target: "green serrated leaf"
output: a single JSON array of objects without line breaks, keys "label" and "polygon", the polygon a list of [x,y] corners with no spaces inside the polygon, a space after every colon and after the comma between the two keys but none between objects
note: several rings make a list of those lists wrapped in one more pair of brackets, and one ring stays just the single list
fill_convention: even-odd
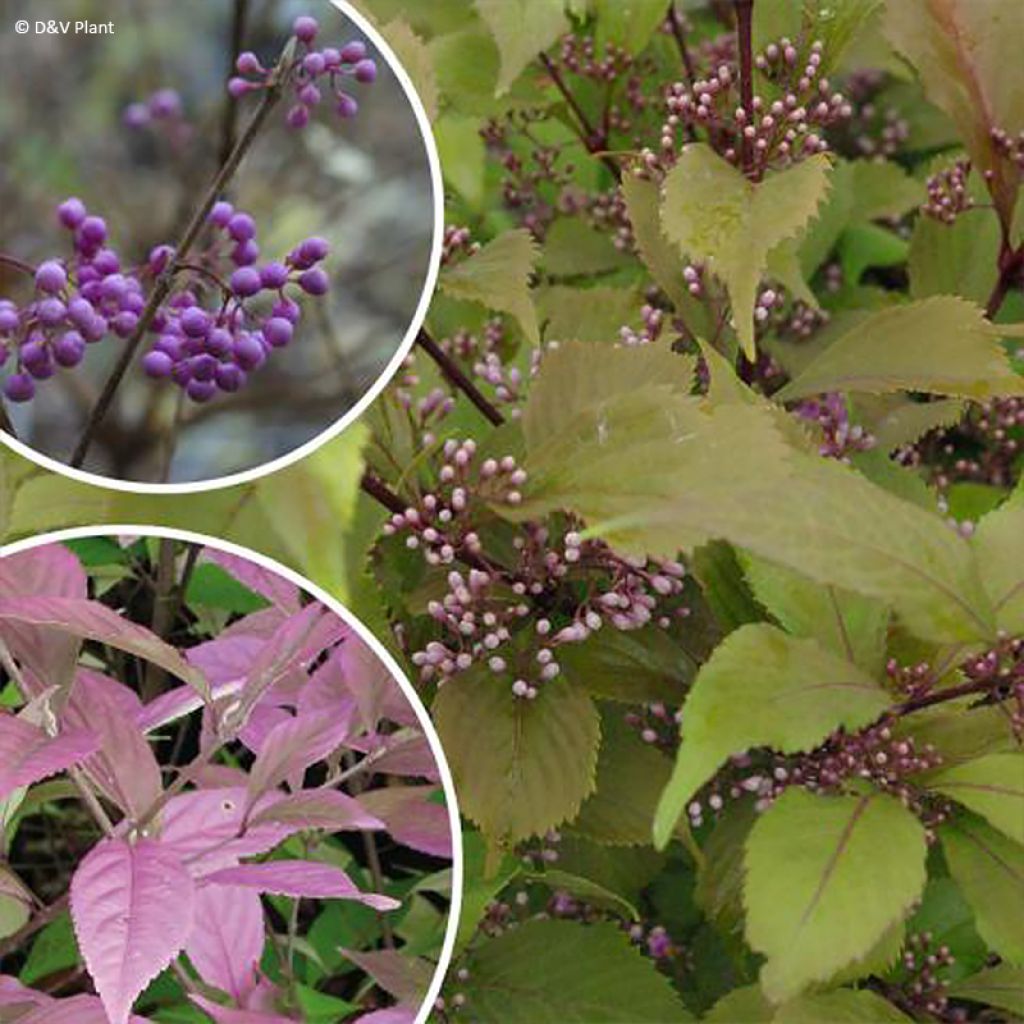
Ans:
[{"label": "green serrated leaf", "polygon": [[426,43],[413,29],[404,18],[396,18],[381,27],[380,31],[397,56],[403,68],[409,76],[431,123],[437,118],[439,98],[437,78],[431,52]]},{"label": "green serrated leaf", "polygon": [[957,295],[983,305],[991,294],[998,277],[998,259],[1001,237],[998,219],[991,210],[977,209],[948,225],[926,216],[917,217],[911,238],[908,262],[911,297],[921,299],[936,295]]},{"label": "green serrated leaf", "polygon": [[950,986],[947,995],[955,999],[962,999],[1007,1010],[1016,1015],[1024,1017],[1024,968],[1017,967],[1004,963],[984,970]]},{"label": "green serrated leaf", "polygon": [[627,1019],[633,1024],[664,1024],[668,1021],[681,1022],[693,1019],[683,1008],[668,981],[649,960],[643,958],[618,926],[610,923],[584,925],[563,921],[528,921],[514,930],[481,944],[467,959],[469,978],[461,988],[466,996],[466,1011],[477,1024],[616,1024]]},{"label": "green serrated leaf", "polygon": [[994,826],[1018,843],[1024,844],[1024,752],[990,753],[972,761],[966,761],[933,775],[929,781],[929,787],[953,799],[986,818]]},{"label": "green serrated leaf", "polygon": [[706,261],[728,289],[732,305],[734,323],[747,357],[752,360],[755,354],[753,313],[757,286],[766,269],[769,252],[785,240],[796,236],[814,215],[828,188],[828,159],[817,154],[788,169],[768,175],[762,182],[755,184],[705,144],[686,145],[678,162],[665,179],[661,219],[666,236],[690,259]]},{"label": "green serrated leaf", "polygon": [[572,823],[573,830],[593,840],[612,845],[647,845],[650,841],[650,824],[661,792],[671,773],[671,761],[663,753],[642,741],[635,729],[625,723],[621,709],[613,707],[602,715],[602,740],[597,769],[595,792],[584,802],[579,815]]},{"label": "green serrated leaf", "polygon": [[[639,326],[639,310],[643,300],[639,289],[604,286],[577,288],[565,286],[553,286],[537,290],[537,312],[543,323],[545,340],[562,342],[570,340],[586,342],[610,347],[621,341],[620,332],[623,326]],[[601,358],[596,350],[593,357]]]},{"label": "green serrated leaf", "polygon": [[891,703],[889,695],[864,670],[824,649],[814,640],[795,638],[768,624],[745,625],[728,636],[700,671],[682,710],[682,739],[673,775],[662,797],[655,820],[655,843],[663,846],[689,800],[729,756],[759,745],[790,753],[811,749],[841,725],[854,730],[871,722]]},{"label": "green serrated leaf", "polygon": [[451,765],[463,813],[479,824],[489,838],[507,845],[543,833],[575,817],[584,799],[593,791],[600,735],[599,716],[588,694],[564,679],[541,687],[537,699],[530,701],[514,698],[509,678],[471,673],[448,683],[440,690],[434,704],[434,717]]},{"label": "green serrated leaf", "polygon": [[973,815],[959,815],[956,820],[941,827],[939,833],[950,874],[973,909],[978,932],[1000,956],[1017,966],[1024,966],[1024,914],[1019,912],[1024,903],[1024,848]]},{"label": "green serrated leaf", "polygon": [[1019,487],[1012,496],[998,508],[984,517],[971,539],[985,586],[991,596],[999,627],[1012,635],[1024,632],[1024,524],[1024,487]]},{"label": "green serrated leaf", "polygon": [[884,657],[889,612],[885,605],[834,586],[818,584],[789,569],[745,553],[740,556],[747,577],[758,600],[790,634],[815,640],[827,650],[857,665],[869,673],[878,674]]},{"label": "green serrated leaf", "polygon": [[881,1024],[885,1022],[911,1022],[914,1018],[908,1016],[883,997],[868,990],[853,991],[848,989],[807,995],[781,1006],[771,1019],[774,1024],[820,1024],[824,1021],[834,1024]]},{"label": "green serrated leaf", "polygon": [[768,958],[760,977],[766,996],[779,1003],[793,998],[815,982],[825,980],[851,962],[866,954],[894,923],[901,919],[924,887],[927,846],[923,826],[894,798],[881,794],[822,797],[794,788],[788,789],[756,823],[746,845],[744,901],[747,910],[746,933],[749,943]]},{"label": "green serrated leaf", "polygon": [[450,296],[482,304],[488,308],[514,316],[520,324],[528,339],[535,345],[540,341],[536,313],[530,291],[530,280],[538,254],[536,245],[528,232],[522,229],[514,229],[506,232],[484,245],[480,250],[443,272],[439,282],[441,290]]},{"label": "green serrated leaf", "polygon": [[500,96],[506,93],[521,73],[537,54],[545,50],[570,28],[565,16],[563,0],[474,0],[474,6],[494,37],[501,57],[501,66],[496,87],[496,95]]},{"label": "green serrated leaf", "polygon": [[877,393],[898,390],[915,390],[961,397],[981,398],[1024,393],[1024,379],[1013,370],[999,341],[1000,332],[986,320],[981,309],[972,303],[952,296],[940,296],[876,312],[842,335],[776,396],[780,402],[828,391],[862,391]]}]

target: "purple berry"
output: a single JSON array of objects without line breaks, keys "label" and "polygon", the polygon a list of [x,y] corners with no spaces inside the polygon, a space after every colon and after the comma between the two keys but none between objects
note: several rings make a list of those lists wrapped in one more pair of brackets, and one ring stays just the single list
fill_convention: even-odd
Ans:
[{"label": "purple berry", "polygon": [[250,51],[247,51],[240,54],[236,63],[236,68],[239,73],[243,75],[255,75],[263,73],[265,70],[256,54]]},{"label": "purple berry", "polygon": [[230,286],[233,293],[242,298],[251,297],[262,290],[262,283],[260,273],[252,267],[241,267],[232,274],[230,280]]},{"label": "purple berry", "polygon": [[169,245],[160,245],[153,248],[149,254],[148,263],[148,267],[151,273],[155,274],[159,274],[163,272],[174,257],[175,251],[173,247]]},{"label": "purple berry", "polygon": [[181,360],[183,353],[183,346],[180,338],[174,335],[168,334],[162,334],[154,346],[154,351],[167,355],[171,362],[175,363]]},{"label": "purple berry", "polygon": [[220,327],[211,330],[206,341],[206,351],[219,358],[226,357],[232,353],[233,338],[230,332]]},{"label": "purple berry", "polygon": [[213,379],[218,365],[217,359],[206,353],[195,356],[191,361],[192,379],[199,381],[209,381]]},{"label": "purple berry", "polygon": [[344,119],[352,119],[358,114],[359,108],[359,104],[355,97],[343,92],[338,94],[336,109],[339,116]]},{"label": "purple berry", "polygon": [[314,296],[324,296],[329,290],[329,279],[326,273],[321,269],[316,268],[305,271],[299,278],[299,286],[308,294]]},{"label": "purple berry", "polygon": [[274,304],[272,311],[272,316],[286,319],[294,325],[298,323],[301,317],[301,307],[294,301],[287,298],[283,298]]},{"label": "purple berry", "polygon": [[47,365],[51,358],[48,350],[41,341],[31,341],[21,347],[20,353],[22,365],[31,373],[33,373],[38,369]]},{"label": "purple berry", "polygon": [[189,398],[198,403],[204,403],[212,399],[216,394],[218,389],[216,383],[212,380],[201,380],[193,379],[188,382],[186,386],[186,392]]},{"label": "purple berry", "polygon": [[239,366],[246,370],[256,369],[265,361],[266,355],[263,347],[259,340],[248,332],[243,332],[236,337],[233,349],[235,359]]},{"label": "purple berry", "polygon": [[174,360],[165,351],[153,350],[144,357],[142,364],[144,372],[151,378],[160,379],[170,376],[174,368]]},{"label": "purple berry", "polygon": [[92,321],[96,314],[94,308],[90,302],[80,296],[76,296],[70,300],[67,306],[67,316],[71,323],[80,329],[85,327]]},{"label": "purple berry", "polygon": [[210,330],[210,321],[208,315],[200,307],[191,307],[183,312],[180,318],[181,327],[185,334],[194,338],[205,338]]},{"label": "purple berry", "polygon": [[109,249],[100,249],[92,258],[92,266],[98,273],[105,277],[115,274],[120,270],[120,259],[114,251]]},{"label": "purple berry", "polygon": [[118,302],[127,295],[127,284],[125,278],[120,273],[114,273],[104,279],[100,285],[100,294],[102,298]]},{"label": "purple berry", "polygon": [[42,291],[51,294],[57,294],[67,286],[67,275],[65,269],[59,262],[50,260],[41,264],[36,272],[35,279],[36,286]]},{"label": "purple berry", "polygon": [[314,83],[309,83],[300,89],[298,94],[298,98],[302,104],[308,108],[315,107],[321,102],[322,96],[320,89]]},{"label": "purple berry", "polygon": [[326,48],[322,51],[322,55],[325,66],[325,70],[336,70],[342,62],[342,56],[340,51],[335,48]]},{"label": "purple berry", "polygon": [[45,380],[51,378],[55,372],[55,368],[52,356],[48,350],[44,350],[45,358],[37,362],[34,362],[32,366],[24,365],[30,375],[36,380]]},{"label": "purple berry", "polygon": [[245,213],[235,213],[228,222],[227,229],[232,238],[239,242],[245,242],[254,239],[256,235],[256,226],[255,222],[251,216]]},{"label": "purple berry", "polygon": [[57,211],[59,221],[62,225],[70,230],[78,228],[87,217],[87,210],[83,202],[76,197],[70,197],[58,206]]},{"label": "purple berry", "polygon": [[119,312],[111,321],[111,326],[114,332],[119,336],[123,338],[129,338],[135,331],[138,326],[139,318],[137,314],[129,312]]},{"label": "purple berry", "polygon": [[19,316],[15,309],[6,307],[0,310],[0,335],[7,335],[13,333],[17,328],[19,324]]},{"label": "purple berry", "polygon": [[72,368],[80,364],[84,356],[86,343],[82,335],[76,331],[68,331],[56,343],[54,347],[54,358],[59,365],[66,368]]},{"label": "purple berry", "polygon": [[354,40],[346,44],[341,51],[341,59],[344,63],[353,64],[367,57],[367,48],[364,42],[358,40]]},{"label": "purple berry", "polygon": [[268,344],[273,347],[278,348],[287,346],[292,339],[294,331],[292,323],[285,318],[271,317],[263,326],[263,335]]},{"label": "purple berry", "polygon": [[38,303],[36,307],[36,313],[39,320],[46,325],[53,326],[60,323],[65,317],[67,312],[67,308],[63,302],[55,298],[47,298]]},{"label": "purple berry", "polygon": [[253,265],[259,259],[260,249],[257,243],[253,239],[239,244],[233,249],[231,256],[232,261],[239,267],[247,267]]},{"label": "purple berry", "polygon": [[82,222],[79,228],[79,238],[84,245],[92,248],[96,248],[103,244],[107,237],[107,226],[103,218],[95,216],[88,216]]},{"label": "purple berry", "polygon": [[249,92],[259,87],[253,83],[241,77],[232,77],[228,83],[228,92],[231,97],[237,100],[242,98]]},{"label": "purple berry", "polygon": [[286,122],[289,127],[296,130],[300,130],[308,125],[310,119],[309,108],[301,104],[298,104],[290,108],[286,116]]},{"label": "purple berry", "polygon": [[183,387],[191,381],[192,377],[192,369],[189,361],[176,362],[171,373],[172,380],[178,385]]},{"label": "purple berry", "polygon": [[361,60],[355,65],[354,76],[357,81],[364,84],[372,84],[377,79],[377,66],[374,60],[368,58]]},{"label": "purple berry", "polygon": [[261,281],[264,288],[274,290],[282,288],[287,282],[289,278],[289,269],[279,262],[271,262],[262,267],[260,271]]},{"label": "purple berry", "polygon": [[142,103],[137,102],[129,105],[125,108],[122,117],[123,122],[128,128],[138,129],[147,125],[150,121],[150,112],[147,106]]},{"label": "purple berry", "polygon": [[308,45],[314,41],[319,30],[318,22],[314,18],[307,16],[301,16],[295,20],[293,27],[294,35],[301,41]]},{"label": "purple berry", "polygon": [[95,315],[87,324],[78,326],[89,343],[94,343],[103,339],[107,333],[109,326],[107,320],[103,316]]},{"label": "purple berry", "polygon": [[131,291],[123,296],[120,303],[121,311],[133,313],[140,316],[145,307],[145,301],[141,295],[135,291]]},{"label": "purple berry", "polygon": [[215,203],[210,212],[208,218],[209,222],[220,228],[227,228],[234,214],[234,208],[231,203],[222,200]]},{"label": "purple berry", "polygon": [[148,104],[151,115],[156,119],[169,119],[179,117],[182,113],[182,101],[180,96],[174,89],[160,89],[149,98]]},{"label": "purple berry", "polygon": [[22,403],[30,401],[34,397],[36,390],[35,383],[31,377],[23,373],[18,373],[8,377],[4,383],[4,394],[11,402]]},{"label": "purple berry", "polygon": [[216,384],[222,391],[231,393],[239,391],[245,382],[246,375],[240,367],[232,363],[223,363],[218,366],[215,377]]},{"label": "purple berry", "polygon": [[322,74],[326,68],[326,62],[324,56],[318,52],[312,52],[305,57],[302,63],[303,70],[312,77],[316,77]]},{"label": "purple berry", "polygon": [[313,236],[300,243],[298,249],[299,259],[309,267],[326,259],[330,252],[330,244],[325,238]]}]

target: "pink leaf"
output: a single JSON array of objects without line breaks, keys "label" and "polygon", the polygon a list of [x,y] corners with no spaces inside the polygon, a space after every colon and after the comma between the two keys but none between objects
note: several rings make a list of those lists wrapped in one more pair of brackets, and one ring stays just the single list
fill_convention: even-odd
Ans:
[{"label": "pink leaf", "polygon": [[288,612],[298,611],[301,606],[299,589],[292,583],[278,574],[267,569],[248,559],[212,548],[203,548],[201,561],[215,563],[247,588]]},{"label": "pink leaf", "polygon": [[[110,1020],[101,1000],[92,995],[79,995],[71,998],[50,1001],[44,1005],[40,1005],[30,1016],[18,1018],[18,1024],[109,1024]],[[149,1019],[132,1014],[128,1019],[131,1024],[149,1024]]]},{"label": "pink leaf", "polygon": [[[4,557],[0,563],[0,600],[16,600],[32,595],[45,595],[84,599],[87,594],[87,577],[77,558],[61,544],[52,544]],[[68,685],[78,656],[80,642],[77,637],[55,635],[47,628],[10,621],[3,626],[2,634],[25,671],[26,683],[33,691],[25,697],[35,696],[46,687]]]},{"label": "pink leaf", "polygon": [[162,791],[162,779],[160,767],[146,739],[135,723],[140,705],[134,693],[117,681],[101,674],[83,669],[78,674],[62,719],[69,725],[88,730],[100,738],[100,750],[85,761],[85,769],[89,777],[111,801],[117,804],[129,817],[139,820],[160,796]]},{"label": "pink leaf", "polygon": [[26,786],[60,772],[77,763],[97,749],[99,741],[93,733],[80,729],[71,729],[51,738],[41,729],[20,718],[0,712],[0,800],[17,788]]},{"label": "pink leaf", "polygon": [[204,886],[197,889],[193,928],[185,947],[185,952],[204,981],[231,995],[240,1004],[255,985],[257,978],[256,970],[262,954],[265,939],[263,909],[258,893],[250,889],[227,886]]},{"label": "pink leaf", "polygon": [[400,907],[400,901],[378,894],[367,894],[360,891],[345,872],[335,866],[305,861],[281,861],[245,865],[222,869],[206,877],[208,884],[244,886],[282,896],[324,899],[345,899],[361,902],[382,912]]},{"label": "pink leaf", "polygon": [[70,888],[70,907],[76,935],[87,967],[112,1024],[126,1024],[133,1003],[149,982],[171,963],[184,946],[193,924],[194,884],[177,854],[152,839],[143,839],[133,844],[121,837],[104,840],[88,853],[73,875]]},{"label": "pink leaf", "polygon": [[415,1024],[416,1018],[416,1011],[406,1007],[397,1006],[374,1011],[356,1018],[352,1024]]},{"label": "pink leaf", "polygon": [[383,822],[369,813],[357,800],[334,789],[321,788],[298,792],[265,804],[264,808],[250,818],[250,826],[256,826],[263,823],[284,823],[297,826],[303,829],[320,828],[334,832],[352,830],[380,830],[385,827]]},{"label": "pink leaf", "polygon": [[[244,821],[247,794],[245,788],[224,788],[189,792],[172,798],[161,812],[162,828],[160,842],[181,857],[192,876],[198,878],[218,869],[237,864],[240,858],[264,853],[272,849],[290,835],[305,827],[300,824],[266,823],[247,828],[244,835],[238,836]],[[261,810],[265,804],[259,800],[253,807],[254,812]]]},{"label": "pink leaf", "polygon": [[431,786],[383,787],[363,793],[360,798],[370,812],[384,820],[392,837],[397,841],[412,848],[437,857],[449,859],[453,856],[452,828],[446,806],[429,801],[437,789]]},{"label": "pink leaf", "polygon": [[353,703],[354,697],[346,681],[344,668],[343,653],[352,642],[359,643],[355,637],[350,637],[342,646],[332,651],[323,664],[314,671],[306,684],[299,693],[297,706],[300,716],[320,714],[334,715],[338,708]]},{"label": "pink leaf", "polygon": [[419,731],[407,728],[394,733],[384,734],[372,734],[350,740],[349,745],[352,749],[373,755],[373,769],[374,773],[421,777],[436,782],[440,782],[440,774],[436,758],[427,740]]},{"label": "pink leaf", "polygon": [[367,645],[357,638],[353,637],[341,647],[340,665],[347,688],[357,701],[365,730],[376,733],[378,724],[382,718],[391,717],[404,724],[417,724],[414,714],[411,722],[403,722],[411,713],[411,708],[388,669],[377,655]]},{"label": "pink leaf", "polygon": [[299,788],[305,771],[309,766],[325,758],[340,746],[349,734],[352,715],[342,712],[334,717],[307,717],[291,718],[277,725],[267,736],[251,770],[249,786],[250,799],[254,799],[278,786],[287,779],[291,780],[293,788]]},{"label": "pink leaf", "polygon": [[6,1020],[8,1015],[13,1021],[15,1012],[25,1013],[35,1006],[49,1005],[53,1000],[50,996],[27,987],[15,978],[8,976],[0,975],[0,1007],[5,1013],[0,1016],[0,1020]]},{"label": "pink leaf", "polygon": [[192,1002],[206,1012],[216,1024],[295,1024],[293,1019],[275,1014],[246,1009],[239,1009],[220,1005],[200,995],[190,995]]},{"label": "pink leaf", "polygon": [[344,956],[363,969],[381,989],[393,996],[401,1004],[419,1005],[428,991],[434,975],[435,966],[423,959],[409,956],[394,950],[381,950],[361,952],[342,948]]},{"label": "pink leaf", "polygon": [[238,734],[238,739],[254,753],[259,753],[273,729],[283,722],[292,720],[294,716],[284,708],[267,703],[256,704],[252,710],[245,725]]},{"label": "pink leaf", "polygon": [[75,598],[44,596],[0,599],[0,626],[29,626],[101,642],[150,661],[193,686],[203,694],[209,692],[206,682],[201,674],[181,657],[176,650],[147,629],[125,619],[99,602]]}]

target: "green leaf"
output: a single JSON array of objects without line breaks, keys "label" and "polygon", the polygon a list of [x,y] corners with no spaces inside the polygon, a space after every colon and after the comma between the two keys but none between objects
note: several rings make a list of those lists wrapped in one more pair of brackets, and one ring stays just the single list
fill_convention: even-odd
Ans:
[{"label": "green leaf", "polygon": [[857,284],[866,270],[870,268],[882,268],[902,265],[906,260],[910,249],[907,241],[891,230],[872,224],[862,224],[848,227],[841,237],[839,250],[841,266],[845,280]]},{"label": "green leaf", "polygon": [[486,840],[477,832],[464,828],[462,838],[464,862],[464,877],[461,909],[455,946],[456,951],[461,951],[470,942],[486,912],[487,906],[496,899],[501,891],[519,874],[523,867],[520,859],[508,854],[501,856],[492,870],[488,870],[488,852]]},{"label": "green leaf", "polygon": [[691,1020],[667,981],[650,960],[644,959],[619,927],[610,923],[583,925],[565,921],[529,921],[497,938],[484,942],[467,957],[468,980],[460,987],[466,996],[465,1011],[476,1024],[615,1024],[628,1019],[631,1024],[661,1024]]},{"label": "green leaf", "polygon": [[703,1019],[710,1024],[736,1024],[741,1021],[745,1024],[770,1024],[773,1020],[777,1008],[766,998],[759,985],[750,985],[732,991],[718,1001]]},{"label": "green leaf", "polygon": [[602,48],[607,43],[618,45],[635,54],[643,50],[665,18],[666,7],[663,0],[593,0],[594,12],[597,16],[596,37],[597,46]]},{"label": "green leaf", "polygon": [[439,98],[437,78],[431,52],[424,40],[413,30],[404,18],[396,18],[381,27],[381,33],[394,51],[403,68],[409,76],[416,91],[424,106],[428,118],[432,123],[437,117]]},{"label": "green leaf", "polygon": [[950,986],[947,995],[955,999],[962,999],[1006,1010],[1024,1018],[1024,969],[1005,963],[993,967],[988,968]]},{"label": "green leaf", "polygon": [[486,165],[487,158],[485,145],[479,133],[478,119],[447,112],[432,125],[446,182],[465,198],[472,208],[480,206],[484,201]]},{"label": "green leaf", "polygon": [[988,754],[1020,750],[1020,741],[1014,733],[1012,720],[1002,705],[971,706],[976,698],[967,697],[957,701],[949,701],[930,709],[924,709],[904,719],[897,727],[898,731],[912,735],[919,748],[930,743],[942,757],[942,769],[947,770],[955,765],[976,760]]},{"label": "green leaf", "polygon": [[690,569],[697,579],[718,624],[725,634],[745,624],[762,621],[765,617],[752,592],[735,549],[725,541],[713,541],[696,549],[690,558]]},{"label": "green leaf", "polygon": [[920,76],[927,98],[951,117],[963,139],[978,172],[992,171],[991,190],[1005,224],[1010,222],[1020,173],[1010,161],[999,157],[991,135],[993,128],[1002,128],[1012,137],[1024,128],[1024,73],[1017,58],[1017,41],[1024,37],[1024,5],[1012,0],[887,0],[885,31],[892,45],[908,59]]},{"label": "green leaf", "polygon": [[[877,450],[887,453],[902,445],[912,443],[936,428],[952,426],[962,418],[966,406],[962,399],[946,399],[924,402],[896,399],[897,403],[869,427],[876,440]],[[859,400],[856,406],[862,406]]]},{"label": "green leaf", "polygon": [[243,585],[236,579],[219,566],[212,563],[205,563],[196,566],[188,582],[186,600],[190,603],[243,615],[268,607],[269,602]]},{"label": "green leaf", "polygon": [[997,509],[983,518],[972,539],[982,578],[994,604],[999,627],[1011,634],[1024,633],[1024,532],[1024,487],[1019,486],[1012,496]]},{"label": "green leaf", "polygon": [[759,980],[767,996],[778,1003],[792,998],[816,981],[822,981],[869,951],[895,922],[901,919],[924,887],[927,846],[923,827],[896,799],[879,793],[829,797],[813,795],[799,788],[788,789],[756,823],[746,844],[744,901],[747,909],[746,936],[752,947],[768,956]]},{"label": "green leaf", "polygon": [[603,286],[580,288],[564,286],[553,286],[537,290],[537,312],[543,323],[545,340],[562,342],[572,340],[599,344],[610,347],[620,342],[620,331],[623,326],[639,326],[638,312],[643,301],[642,294],[638,289]]},{"label": "green leaf", "polygon": [[855,664],[869,673],[879,673],[884,657],[889,610],[878,602],[830,585],[821,585],[792,570],[745,553],[740,556],[746,576],[757,599],[790,634],[816,640],[823,648]]},{"label": "green leaf", "polygon": [[14,873],[0,863],[0,939],[13,935],[28,921],[32,914],[33,897]]},{"label": "green leaf", "polygon": [[1014,371],[999,342],[1000,331],[986,320],[981,309],[971,302],[952,296],[940,296],[876,312],[839,337],[795,379],[775,396],[781,402],[822,392],[845,391],[887,392],[901,389],[977,398],[1024,393],[1024,379]]},{"label": "green leaf", "polygon": [[570,28],[564,13],[563,0],[475,0],[474,6],[494,37],[501,55],[501,66],[495,93],[499,96],[507,93],[513,83],[537,54],[545,50]]},{"label": "green leaf", "polygon": [[558,659],[564,675],[596,697],[633,704],[660,701],[676,705],[681,702],[686,687],[696,673],[696,666],[693,660],[665,630],[657,626],[649,626],[638,631],[602,630],[593,634],[583,643],[565,645],[559,649]]},{"label": "green leaf", "polygon": [[782,242],[797,235],[813,217],[828,188],[828,160],[822,155],[813,156],[790,168],[768,176],[756,185],[704,143],[687,145],[678,162],[665,179],[661,220],[666,234],[688,258],[706,262],[727,287],[731,299],[734,323],[747,357],[752,360],[755,354],[753,313],[757,286],[766,269],[769,252]]},{"label": "green leaf", "polygon": [[479,303],[490,309],[514,316],[519,322],[528,339],[535,345],[540,341],[536,313],[530,293],[529,281],[538,257],[537,247],[529,233],[521,228],[506,232],[486,244],[478,251],[443,272],[439,282],[441,290],[452,297]]},{"label": "green leaf", "polygon": [[529,873],[527,877],[532,881],[546,886],[553,892],[563,891],[592,906],[609,911],[621,918],[633,921],[640,921],[640,915],[635,906],[618,894],[587,878],[573,874],[557,868],[549,868],[542,871]]},{"label": "green leaf", "polygon": [[856,1024],[882,1024],[886,1022],[911,1022],[914,1018],[907,1016],[890,1002],[873,992],[866,990],[857,991],[845,989],[836,991],[807,995],[781,1006],[771,1021],[775,1024],[820,1024],[824,1021],[834,1024]]},{"label": "green leaf", "polygon": [[942,826],[939,831],[943,851],[950,874],[973,909],[978,932],[999,955],[1017,966],[1024,966],[1024,915],[1019,912],[1024,903],[1024,848],[973,815],[960,815],[954,821]]},{"label": "green leaf", "polygon": [[926,200],[926,192],[921,182],[916,180],[899,164],[888,160],[856,160],[849,163],[852,180],[849,220],[852,225],[882,219],[898,219],[913,210]]},{"label": "green leaf", "polygon": [[573,830],[599,842],[615,845],[647,845],[650,841],[650,824],[661,793],[672,771],[671,761],[664,754],[641,739],[634,728],[625,723],[621,709],[613,707],[602,716],[602,741],[598,762],[595,792],[584,802],[579,815],[572,823]]},{"label": "green leaf", "polygon": [[695,893],[695,900],[708,918],[725,934],[738,933],[742,930],[743,914],[742,895],[744,846],[756,819],[753,798],[727,803],[707,841],[702,844],[703,862],[699,865]]},{"label": "green leaf", "polygon": [[61,914],[43,929],[35,939],[18,979],[25,985],[34,985],[45,978],[78,965],[80,957],[70,916],[67,912]]},{"label": "green leaf", "polygon": [[14,492],[13,503],[4,536],[9,539],[33,535],[44,531],[100,522],[110,521],[110,510],[114,497],[110,491],[48,473],[23,480]]},{"label": "green leaf", "polygon": [[891,702],[888,694],[864,670],[824,649],[814,640],[795,638],[768,624],[743,625],[724,640],[700,671],[682,710],[682,739],[672,778],[662,797],[655,821],[656,844],[663,845],[689,800],[730,755],[763,745],[791,754],[815,747],[840,725],[854,730],[872,722]]},{"label": "green leaf", "polygon": [[917,217],[911,238],[908,264],[911,298],[920,299],[935,295],[958,295],[984,306],[999,276],[998,263],[1001,235],[998,219],[991,211],[976,209],[967,215],[959,217],[951,226],[926,216]]},{"label": "green leaf", "polygon": [[652,881],[663,876],[666,857],[649,847],[608,846],[596,843],[575,834],[571,829],[562,831],[558,864],[561,869],[589,879],[634,905],[641,899],[641,893]]},{"label": "green leaf", "polygon": [[630,262],[628,257],[616,248],[609,234],[576,217],[562,217],[554,222],[545,237],[543,251],[542,268],[545,273],[556,276],[577,276],[598,274],[619,268]]},{"label": "green leaf", "polygon": [[986,818],[994,826],[1019,843],[1024,844],[1024,751],[989,754],[942,771],[930,778],[928,787],[953,799]]},{"label": "green leaf", "polygon": [[479,824],[490,840],[510,844],[543,833],[575,817],[584,799],[593,791],[600,736],[599,717],[589,695],[565,679],[540,687],[537,699],[528,701],[513,697],[509,678],[471,673],[448,683],[440,690],[434,704],[435,721],[446,750],[464,814]]}]

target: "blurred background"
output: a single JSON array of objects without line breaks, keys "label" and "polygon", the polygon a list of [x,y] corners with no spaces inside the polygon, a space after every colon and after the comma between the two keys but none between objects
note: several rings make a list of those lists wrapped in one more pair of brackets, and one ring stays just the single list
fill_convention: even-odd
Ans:
[{"label": "blurred background", "polygon": [[[408,99],[382,59],[376,84],[351,88],[361,104],[355,120],[340,120],[326,99],[307,128],[297,132],[286,127],[287,100],[272,113],[226,196],[257,219],[262,260],[281,258],[309,234],[329,239],[331,291],[326,301],[304,300],[304,317],[290,348],[275,353],[242,391],[202,405],[178,403],[179,389],[170,383],[152,383],[134,366],[94,442],[84,469],[132,481],[204,481],[255,467],[294,450],[329,427],[360,399],[393,357],[411,321],[425,284],[433,235],[433,199],[426,148]],[[0,0],[0,252],[31,263],[70,255],[70,234],[56,223],[55,206],[73,194],[109,223],[110,242],[128,266],[141,262],[154,245],[175,240],[215,174],[225,153],[258,104],[258,93],[233,106],[224,87],[237,48],[253,50],[271,67],[299,14],[314,15],[322,27],[316,44],[338,46],[363,35],[329,0]],[[84,364],[42,383],[33,402],[6,408],[19,439],[64,463],[124,342],[112,335],[88,350]],[[132,128],[125,123],[125,110],[163,88],[175,89],[182,98],[183,117]],[[114,21],[114,36],[35,34],[35,21]],[[32,282],[0,265],[0,298],[27,301]],[[33,31],[19,36],[13,29],[19,18],[31,20]]]}]

